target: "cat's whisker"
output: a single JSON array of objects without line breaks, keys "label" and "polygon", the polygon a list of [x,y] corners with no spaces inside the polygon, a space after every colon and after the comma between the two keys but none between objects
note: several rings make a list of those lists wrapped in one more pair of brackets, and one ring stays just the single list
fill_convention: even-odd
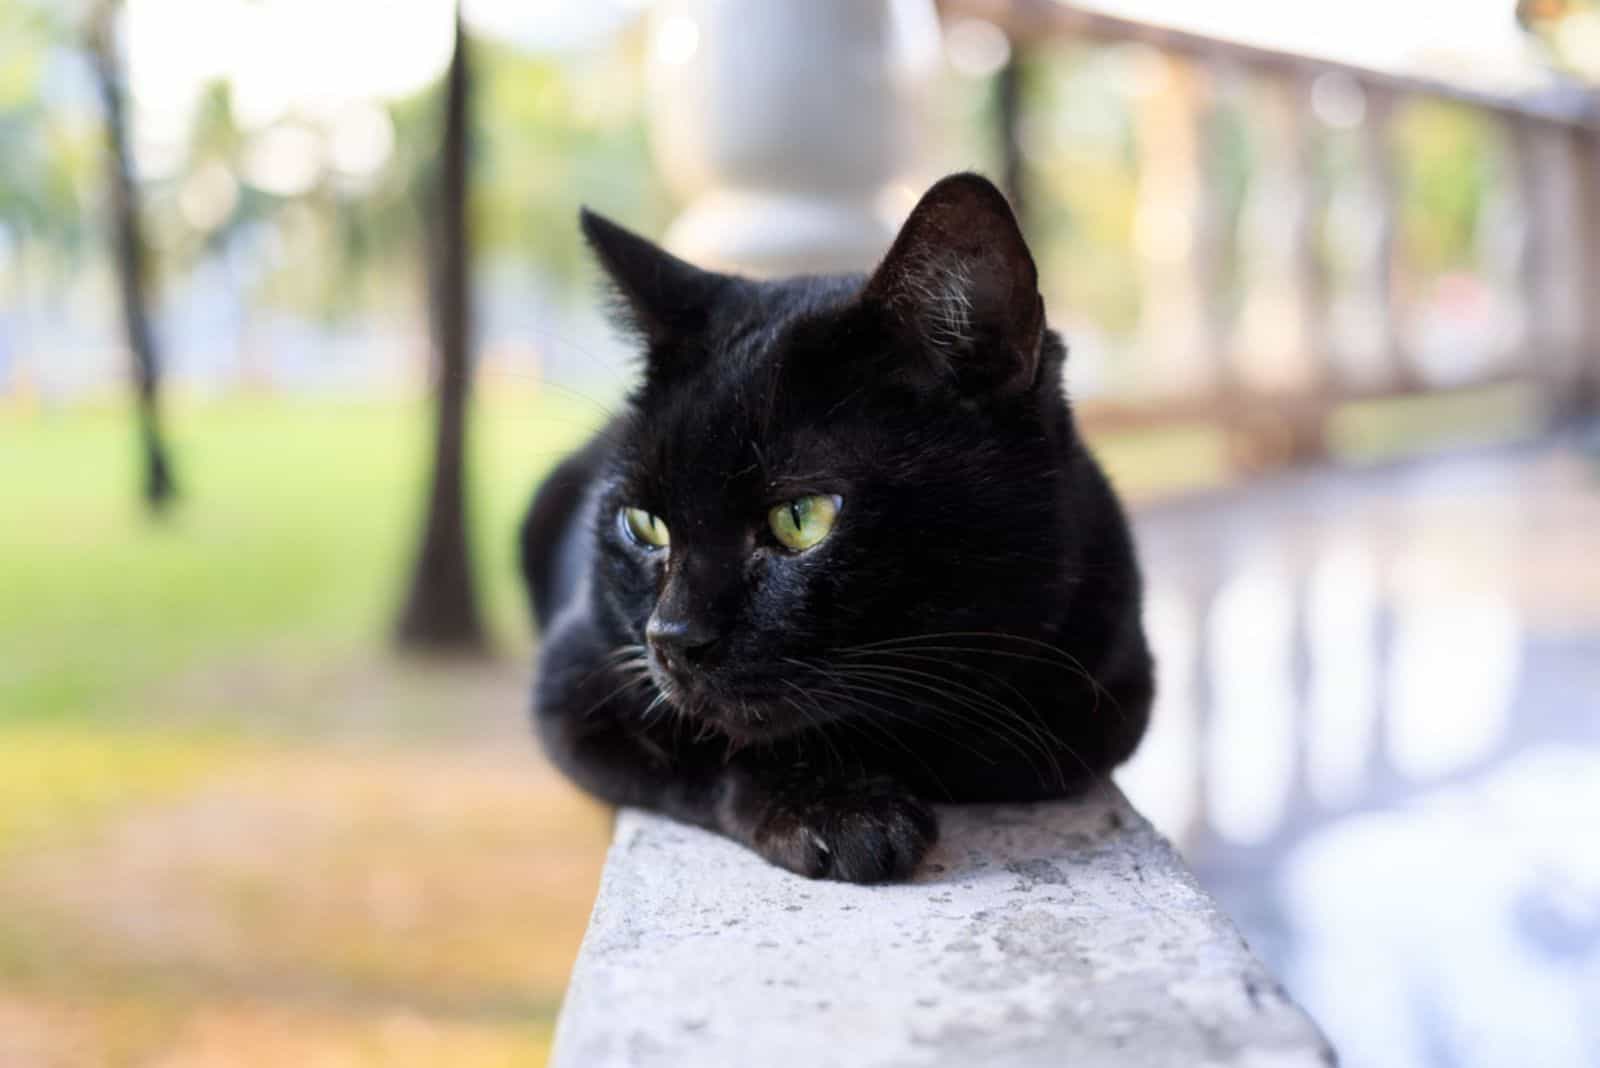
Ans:
[{"label": "cat's whisker", "polygon": [[[886,684],[909,686],[937,701],[951,701],[973,715],[981,717],[995,729],[1010,738],[1019,755],[1030,752],[1043,762],[1046,769],[1054,772],[1055,779],[1065,786],[1065,775],[1051,747],[1049,738],[1042,734],[1038,726],[997,700],[980,694],[982,701],[960,697],[942,689],[938,683],[948,684],[950,680],[927,673],[913,673],[906,669],[856,668]],[[917,678],[918,674],[935,681],[931,683]]]},{"label": "cat's whisker", "polygon": [[[1106,794],[1115,787],[1109,775],[1099,772],[1073,747],[1050,731],[1050,740],[1080,766],[1085,774],[1085,784]],[[1023,748],[1014,735],[1007,732],[1011,735],[1002,735],[1002,739],[1021,758],[1033,763],[1037,752],[1034,748]],[[1070,784],[1058,760],[1050,755],[1050,770],[1058,787],[1067,788]],[[952,711],[932,705],[921,705],[926,709],[942,715],[951,716],[954,723],[966,724],[965,720]],[[880,691],[870,691],[897,700],[907,700],[906,695]],[[900,715],[899,719],[918,726],[927,727],[922,722],[908,716]],[[962,747],[976,755],[982,755],[976,748]],[[950,735],[937,733],[942,738],[955,742]],[[991,758],[989,763],[994,763]]]},{"label": "cat's whisker", "polygon": [[[951,711],[916,700],[902,691],[885,689],[864,684],[858,673],[850,672],[848,668],[831,668],[790,659],[790,663],[822,674],[827,681],[829,694],[839,692],[840,683],[851,693],[864,692],[895,702],[912,702],[925,709],[948,715],[954,715]],[[930,731],[935,736],[962,746],[975,755],[982,755],[980,751],[963,742],[959,736],[934,729],[932,725],[908,715],[873,705],[877,709],[892,717]]]},{"label": "cat's whisker", "polygon": [[918,652],[897,652],[882,654],[883,658],[892,662],[898,660],[908,660],[951,668],[977,675],[989,680],[1006,690],[1033,714],[1038,715],[1036,707],[1009,679],[999,673],[987,670],[961,660],[954,659]]},{"label": "cat's whisker", "polygon": [[671,707],[665,692],[658,691],[641,712],[641,719],[648,723],[652,721],[652,715],[658,709],[664,706]]},{"label": "cat's whisker", "polygon": [[[878,652],[901,651],[908,646],[918,652],[945,653],[955,652],[1003,657],[1049,664],[1074,671],[1090,685],[1096,700],[1095,711],[1101,698],[1108,698],[1118,715],[1125,715],[1116,697],[1089,672],[1079,659],[1054,645],[1026,637],[996,632],[949,632],[942,634],[912,636],[841,648],[836,653],[843,657],[856,657]],[[986,638],[1019,642],[1042,651],[1038,653],[1022,653],[1012,650],[942,644],[925,640],[959,639]],[[1042,653],[1050,653],[1062,659],[1058,662],[1051,660]]]},{"label": "cat's whisker", "polygon": [[[864,708],[873,715],[858,718],[842,717],[838,722],[867,738],[880,737],[917,762],[946,795],[950,793],[942,779],[924,759],[908,744],[873,716],[879,716],[914,725],[915,721],[910,717],[861,698],[847,682],[843,688],[838,685],[839,679],[819,664],[806,665],[799,661],[791,661],[823,675],[826,696],[832,699],[842,699],[854,706]],[[959,745],[963,744],[960,739],[937,732],[932,732]],[[963,745],[975,755],[982,756],[979,751],[969,745]],[[877,733],[869,736],[868,728]]]},{"label": "cat's whisker", "polygon": [[[987,705],[991,710],[996,710],[1011,716],[1014,722],[1027,729],[1031,734],[1049,741],[1047,744],[1064,751],[1082,766],[1086,773],[1094,780],[1103,780],[1107,778],[1092,768],[1082,756],[1054,733],[1032,707],[1032,703],[1028,702],[1030,711],[1035,714],[1029,719],[1022,718],[1013,710],[1008,710],[1002,702],[996,702],[992,698]],[[946,664],[952,667],[964,668],[968,670],[979,671],[996,679],[1010,689],[1014,689],[1002,677],[975,667],[954,660],[938,659],[938,657],[925,657],[925,659],[935,660],[941,664]],[[923,648],[934,649],[945,652],[956,651],[975,651],[970,648],[957,648],[957,646],[923,646]],[[922,675],[935,681],[944,681],[944,683],[957,684],[953,679],[947,679],[925,671]],[[1093,678],[1080,668],[1069,665],[1058,665],[1058,667],[1072,667],[1079,674],[1093,685]],[[1058,761],[1054,761],[1054,756],[1051,756],[1051,760],[1058,773],[1058,778],[1063,783],[1065,778]],[[892,652],[887,656],[909,656],[904,649]],[[898,670],[910,671],[910,668],[902,667]],[[1098,707],[1098,694],[1096,694],[1096,707]],[[886,665],[876,665],[881,670]],[[972,687],[965,687],[969,692]],[[1015,635],[1008,635],[1013,639]]]},{"label": "cat's whisker", "polygon": [[[955,703],[969,716],[975,716],[988,724],[995,737],[1007,743],[1015,753],[1030,764],[1043,782],[1066,783],[1066,776],[1049,743],[1039,735],[1033,724],[1006,714],[1009,710],[981,705],[951,694],[942,694],[938,687],[925,684],[914,684],[920,692],[938,700]],[[906,684],[906,679],[897,679],[893,676],[873,675],[894,684]]]},{"label": "cat's whisker", "polygon": [[806,717],[816,734],[828,747],[840,769],[844,768],[846,763],[843,756],[825,729],[822,729],[822,709],[815,703],[815,698],[791,680],[783,679],[784,684],[797,693],[805,704],[816,711],[807,713]]},{"label": "cat's whisker", "polygon": [[629,689],[648,680],[648,663],[637,665],[644,668],[644,673],[640,672],[634,663],[626,658],[643,656],[643,647],[636,644],[626,644],[612,649],[601,657],[601,663],[580,681],[580,686],[585,686],[598,675],[609,674],[615,677],[620,674],[624,677],[621,683],[587,708],[580,718],[588,719],[600,708]]},{"label": "cat's whisker", "polygon": [[[1110,790],[1112,783],[1111,776],[1098,771],[1073,747],[1063,740],[1043,722],[1026,724],[1038,731],[1042,731],[1054,747],[1058,747],[1073,759],[1082,769],[1091,785],[1102,790]],[[1067,783],[1059,764],[1053,761],[1062,787]]]}]

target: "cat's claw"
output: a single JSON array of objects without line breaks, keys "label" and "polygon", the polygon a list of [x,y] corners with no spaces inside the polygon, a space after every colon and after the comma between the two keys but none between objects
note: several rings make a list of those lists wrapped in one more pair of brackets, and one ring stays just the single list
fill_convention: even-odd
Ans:
[{"label": "cat's claw", "polygon": [[800,798],[783,798],[772,803],[754,832],[753,845],[768,861],[804,876],[858,883],[874,883],[908,878],[938,838],[937,817],[927,805],[886,779],[867,779]]}]

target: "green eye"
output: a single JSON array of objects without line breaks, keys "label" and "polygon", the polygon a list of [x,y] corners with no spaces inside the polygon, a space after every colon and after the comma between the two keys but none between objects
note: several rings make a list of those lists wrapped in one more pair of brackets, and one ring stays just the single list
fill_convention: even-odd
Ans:
[{"label": "green eye", "polygon": [[649,548],[659,549],[669,545],[670,539],[668,528],[660,518],[649,512],[642,509],[629,507],[622,510],[623,525],[629,537],[636,543]]},{"label": "green eye", "polygon": [[791,551],[798,552],[811,548],[827,537],[833,527],[841,505],[841,498],[833,495],[813,495],[795,499],[773,507],[768,514],[769,526],[780,544]]}]

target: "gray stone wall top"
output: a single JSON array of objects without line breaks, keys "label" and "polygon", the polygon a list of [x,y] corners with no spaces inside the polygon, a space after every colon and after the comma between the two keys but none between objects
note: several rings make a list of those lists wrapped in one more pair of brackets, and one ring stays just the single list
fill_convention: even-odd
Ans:
[{"label": "gray stone wall top", "polygon": [[750,852],[710,834],[635,810],[621,813],[597,902],[559,1022],[554,1068],[909,1066],[1154,1066],[1330,1066],[1334,1056],[1314,1025],[1264,969],[1165,841],[1112,789],[1077,804],[944,808],[941,842],[914,883],[875,887],[809,881],[769,866]]}]

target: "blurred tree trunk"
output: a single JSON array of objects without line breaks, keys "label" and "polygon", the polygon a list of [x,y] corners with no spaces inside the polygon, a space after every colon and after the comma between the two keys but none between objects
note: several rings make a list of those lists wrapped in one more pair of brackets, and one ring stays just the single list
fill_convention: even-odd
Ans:
[{"label": "blurred tree trunk", "polygon": [[116,36],[116,0],[104,0],[92,10],[89,31],[95,74],[104,109],[107,150],[111,245],[122,308],[126,339],[132,358],[133,381],[136,389],[139,443],[143,476],[143,496],[150,511],[159,513],[174,499],[176,488],[159,419],[160,363],[148,313],[146,245],[141,230],[139,192],[134,180],[122,72]]},{"label": "blurred tree trunk", "polygon": [[458,5],[454,51],[447,76],[441,156],[435,180],[424,199],[425,252],[429,266],[431,331],[437,358],[436,416],[432,474],[423,534],[406,603],[399,622],[398,636],[401,646],[466,651],[481,649],[485,643],[472,574],[465,507],[465,422],[470,370],[470,239],[468,219],[471,84],[468,49]]}]

